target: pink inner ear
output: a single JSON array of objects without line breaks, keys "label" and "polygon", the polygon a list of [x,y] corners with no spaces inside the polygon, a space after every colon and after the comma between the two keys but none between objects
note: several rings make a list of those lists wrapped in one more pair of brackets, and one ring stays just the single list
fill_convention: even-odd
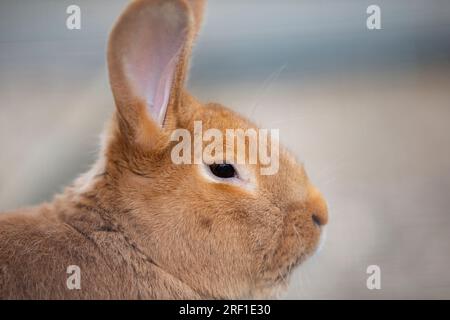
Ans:
[{"label": "pink inner ear", "polygon": [[171,91],[172,83],[178,62],[180,53],[184,44],[186,35],[186,27],[180,21],[178,17],[169,11],[159,10],[162,12],[152,12],[151,17],[147,17],[145,23],[137,21],[134,22],[133,34],[128,35],[127,44],[128,48],[124,48],[123,55],[126,75],[135,95],[146,100],[149,113],[153,120],[162,125],[164,120]]},{"label": "pink inner ear", "polygon": [[[157,94],[156,94],[153,105],[158,107],[155,111],[155,118],[160,125],[162,126],[164,122],[168,104],[174,75],[178,59],[178,54],[176,54],[168,63],[162,73],[161,78],[158,84]],[[148,106],[150,106],[150,102],[147,100]],[[151,113],[151,107],[148,107],[150,111]]]}]

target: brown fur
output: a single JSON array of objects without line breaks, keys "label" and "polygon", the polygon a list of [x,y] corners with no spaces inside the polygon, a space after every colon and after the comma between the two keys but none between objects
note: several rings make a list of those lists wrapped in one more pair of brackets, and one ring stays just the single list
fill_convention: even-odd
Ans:
[{"label": "brown fur", "polygon": [[[0,298],[37,299],[157,299],[250,298],[271,296],[279,286],[284,286],[291,269],[313,253],[317,246],[321,231],[311,218],[314,214],[322,225],[327,222],[327,208],[319,192],[311,185],[303,168],[284,149],[280,153],[280,170],[275,176],[258,175],[259,164],[247,167],[257,181],[257,190],[251,191],[223,183],[208,183],[200,173],[197,165],[176,165],[171,162],[170,151],[174,144],[168,137],[173,128],[185,128],[192,131],[193,120],[202,120],[204,128],[256,128],[252,123],[233,112],[217,104],[203,105],[183,90],[190,48],[201,21],[202,3],[166,0],[173,2],[186,20],[188,25],[185,41],[178,63],[171,91],[168,112],[162,129],[148,115],[142,98],[134,95],[124,77],[116,52],[121,32],[126,34],[127,20],[142,8],[161,5],[162,0],[139,0],[131,4],[112,33],[108,56],[112,88],[118,108],[106,131],[105,142],[99,161],[90,173],[82,177],[51,203],[37,207],[0,215]],[[78,265],[81,269],[81,290],[68,290],[66,286],[68,265]]]}]

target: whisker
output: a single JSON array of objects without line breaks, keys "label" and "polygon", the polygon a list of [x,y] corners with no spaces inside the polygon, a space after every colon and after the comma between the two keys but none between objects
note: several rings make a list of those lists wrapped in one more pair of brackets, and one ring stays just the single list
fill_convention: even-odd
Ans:
[{"label": "whisker", "polygon": [[284,275],[280,272],[282,271],[278,271],[279,277],[280,277],[282,281],[285,286],[288,286],[288,282]]},{"label": "whisker", "polygon": [[343,155],[338,158],[335,158],[333,162],[326,166],[321,168],[320,169],[319,171],[315,172],[315,176],[318,177],[325,175],[329,175],[330,171],[336,171],[336,169],[340,169],[342,166],[350,164],[349,163],[347,160],[348,155]]},{"label": "whisker", "polygon": [[249,118],[250,117],[251,119],[258,106],[258,104],[263,95],[269,90],[275,81],[281,74],[286,68],[287,64],[284,64],[281,66],[269,75],[269,76],[263,83],[260,90],[259,91],[256,96],[255,101],[251,109]]},{"label": "whisker", "polygon": [[280,120],[274,121],[269,124],[272,126],[278,126],[281,124],[290,123],[290,122],[302,119],[322,117],[329,117],[333,116],[328,113],[324,112],[320,113],[322,114],[313,113],[309,114],[304,114],[297,116],[287,118]]},{"label": "whisker", "polygon": [[333,177],[330,178],[330,179],[323,181],[320,182],[320,185],[323,186],[328,185],[336,181],[337,179],[337,177],[335,176]]},{"label": "whisker", "polygon": [[296,226],[294,225],[293,224],[293,229],[297,235],[300,240],[300,235],[298,231]]}]

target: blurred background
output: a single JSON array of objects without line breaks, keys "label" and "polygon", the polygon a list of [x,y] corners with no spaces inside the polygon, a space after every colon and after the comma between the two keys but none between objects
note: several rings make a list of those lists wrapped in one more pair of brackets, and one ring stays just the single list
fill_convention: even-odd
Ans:
[{"label": "blurred background", "polygon": [[[311,178],[329,201],[330,217],[327,240],[323,250],[295,273],[288,293],[282,297],[292,299],[342,299],[450,298],[450,34],[450,1],[446,0],[271,0],[210,0],[204,28],[196,46],[188,86],[203,101],[218,101],[250,117],[265,128],[279,128],[282,141],[303,161]],[[94,160],[102,127],[114,109],[108,83],[105,61],[105,47],[108,33],[114,21],[126,4],[126,0],[1,0],[0,9],[0,212],[49,200],[79,174],[87,170]],[[66,9],[71,3],[81,6],[81,30],[67,30],[66,25]],[[366,9],[371,3],[381,7],[381,30],[368,30]],[[381,269],[381,290],[368,290],[366,285],[368,265],[378,265]]]}]

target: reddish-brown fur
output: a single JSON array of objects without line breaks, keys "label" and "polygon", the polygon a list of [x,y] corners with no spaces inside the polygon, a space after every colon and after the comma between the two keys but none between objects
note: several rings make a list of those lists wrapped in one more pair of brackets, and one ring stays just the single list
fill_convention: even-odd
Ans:
[{"label": "reddish-brown fur", "polygon": [[[280,153],[280,169],[276,175],[264,176],[258,173],[259,164],[247,167],[257,181],[256,191],[251,191],[223,183],[210,183],[199,173],[198,165],[176,165],[171,162],[170,151],[174,144],[168,138],[172,128],[192,129],[194,120],[201,120],[205,129],[256,128],[252,123],[233,112],[217,104],[202,104],[182,89],[191,45],[201,20],[202,2],[172,1],[184,17],[188,17],[186,40],[177,66],[175,79],[172,86],[166,119],[162,128],[148,116],[144,101],[132,94],[123,82],[122,71],[115,55],[117,27],[123,33],[127,23],[118,24],[112,34],[108,55],[112,89],[115,97],[117,109],[106,131],[105,142],[99,162],[89,174],[79,179],[51,203],[32,208],[0,215],[0,298],[43,299],[154,299],[249,298],[271,296],[278,287],[284,286],[291,269],[315,251],[322,231],[313,221],[312,214],[324,225],[327,221],[327,211],[325,203],[320,194],[310,183],[304,170],[283,148]],[[66,269],[70,265],[78,265],[81,270],[81,290],[68,290]],[[131,16],[145,6],[158,8],[162,0],[139,0],[131,4],[124,15]]]}]

